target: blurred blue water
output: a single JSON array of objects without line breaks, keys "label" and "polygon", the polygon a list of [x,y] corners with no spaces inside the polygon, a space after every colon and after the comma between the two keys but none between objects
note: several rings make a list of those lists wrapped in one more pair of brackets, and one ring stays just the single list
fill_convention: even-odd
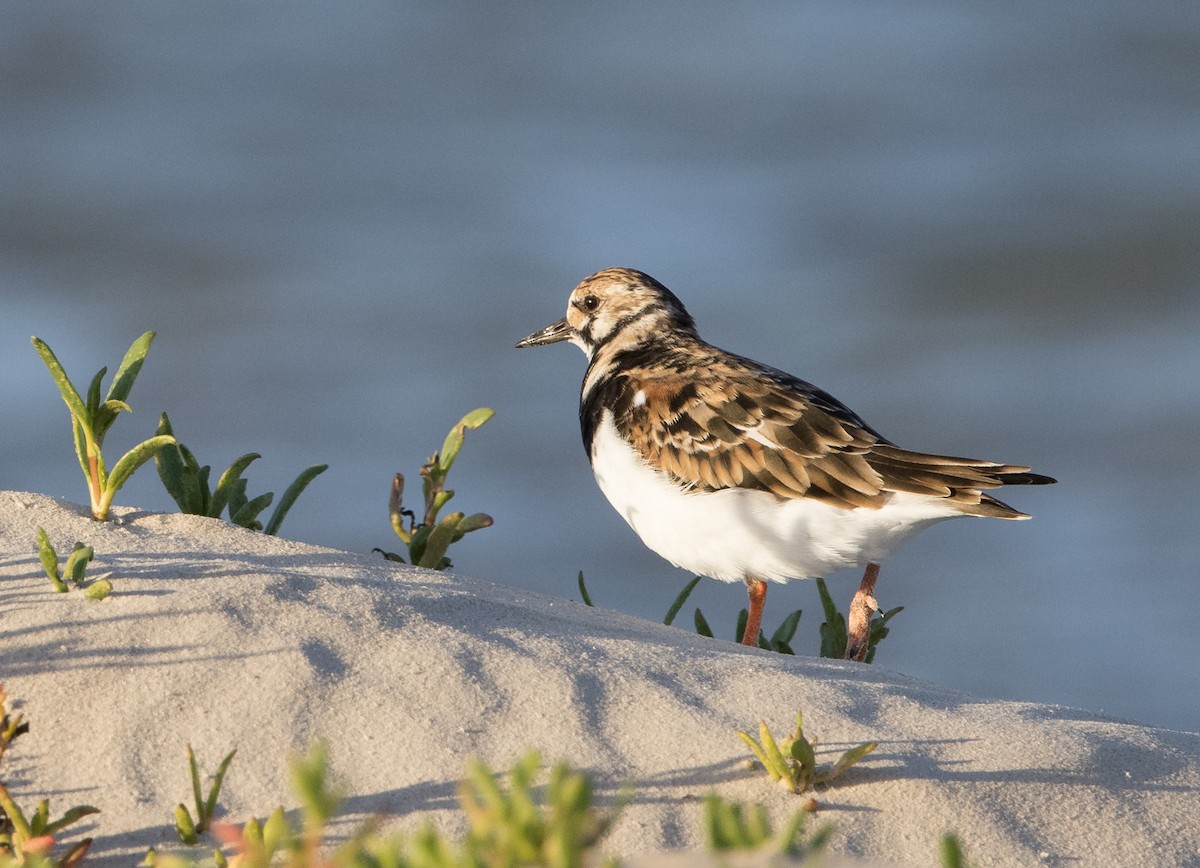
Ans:
[{"label": "blurred blue water", "polygon": [[[330,462],[283,527],[286,536],[360,551],[391,544],[385,501],[392,472],[412,473],[456,418],[478,404],[496,407],[497,419],[471,437],[455,472],[460,507],[493,513],[497,526],[464,540],[454,557],[462,572],[572,598],[579,568],[599,604],[658,619],[687,577],[644,549],[596,490],[577,438],[576,397],[584,359],[569,346],[516,353],[512,342],[561,315],[569,288],[596,268],[621,264],[648,270],[682,296],[708,339],[822,384],[902,446],[1033,464],[1062,483],[1008,498],[1037,517],[1027,524],[965,521],[934,529],[884,567],[878,596],[885,606],[904,604],[879,664],[978,694],[1072,704],[1169,727],[1200,729],[1200,675],[1191,628],[1199,597],[1194,448],[1200,437],[1200,11],[1185,5],[1153,14],[1120,2],[896,7],[862,2],[571,6],[460,4],[50,4],[7,4],[0,15],[0,361],[3,365],[0,486],[85,500],[61,404],[27,340],[43,336],[79,380],[110,364],[143,329],[160,332],[131,404],[109,439],[115,451],[150,433],[161,409],[203,461],[222,467],[247,450],[265,454],[249,473],[253,489],[280,491],[304,465]],[[815,654],[818,604],[810,582],[771,590],[768,623],[802,606],[801,648]],[[694,599],[729,633],[744,590],[706,581]],[[130,482],[118,501],[161,510],[172,506],[151,471]],[[847,600],[857,579],[845,574],[833,586]]]}]

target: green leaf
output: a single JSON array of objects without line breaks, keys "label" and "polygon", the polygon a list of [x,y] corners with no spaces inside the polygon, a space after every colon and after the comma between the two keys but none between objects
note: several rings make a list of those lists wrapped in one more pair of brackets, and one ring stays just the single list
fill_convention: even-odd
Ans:
[{"label": "green leaf", "polygon": [[[223,509],[229,504],[232,516],[233,508],[231,497],[238,488],[239,483],[246,468],[254,461],[262,456],[257,453],[247,453],[234,461],[224,472],[219,479],[210,499],[206,512],[210,517],[219,518]],[[237,505],[239,510],[245,503]],[[244,482],[241,489],[244,491]]]},{"label": "green leaf", "polygon": [[816,581],[826,621],[820,626],[821,646],[820,656],[826,658],[840,659],[844,657],[847,641],[847,634],[845,617],[839,612],[830,595],[824,579],[818,577]]},{"label": "green leaf", "polygon": [[39,551],[39,558],[44,570],[57,592],[64,593],[68,591],[67,585],[62,581],[58,565],[58,556],[44,529],[40,525],[37,529],[37,540]]},{"label": "green leaf", "polygon": [[0,812],[6,815],[13,830],[12,834],[14,838],[27,839],[32,836],[29,822],[20,808],[12,799],[4,785],[0,782]]},{"label": "green leaf", "polygon": [[409,544],[410,558],[410,562],[414,564],[418,564],[422,558],[428,538],[433,529],[432,525],[421,525],[413,532],[411,541]]},{"label": "green leaf", "polygon": [[282,806],[278,806],[268,817],[262,828],[262,841],[269,853],[273,853],[279,850],[293,834],[292,830],[287,820]]},{"label": "green leaf", "polygon": [[710,638],[714,638],[711,628],[699,608],[696,608],[694,616],[694,623],[697,634]]},{"label": "green leaf", "polygon": [[942,868],[966,868],[967,864],[961,844],[957,836],[951,833],[946,833],[939,842],[939,855]]},{"label": "green leaf", "polygon": [[446,552],[453,539],[459,524],[465,516],[460,512],[455,512],[445,517],[429,534],[420,559],[417,563],[418,566],[434,569],[439,569]]},{"label": "green leaf", "polygon": [[[195,465],[195,460],[184,447],[185,462],[181,480],[188,507],[182,511],[193,515],[210,516],[212,496],[209,490],[208,479],[211,468],[207,465],[201,468]],[[166,447],[160,453],[171,448]]]},{"label": "green leaf", "polygon": [[465,534],[492,526],[495,523],[491,516],[481,513],[474,513],[465,517],[458,525],[454,541],[460,540]]},{"label": "green leaf", "polygon": [[87,566],[94,554],[93,548],[77,542],[68,556],[63,572],[68,580],[77,585],[81,584]]},{"label": "green leaf", "polygon": [[198,843],[198,834],[195,825],[187,808],[182,804],[177,804],[174,809],[175,827],[182,843],[191,846]]},{"label": "green leaf", "polygon": [[763,752],[767,758],[766,767],[774,779],[778,780],[786,778],[790,780],[790,775],[787,762],[765,721],[760,721],[759,734]]},{"label": "green leaf", "polygon": [[140,371],[149,348],[155,337],[155,332],[147,331],[140,336],[132,343],[115,375],[106,399],[123,402],[127,400],[133,385]]},{"label": "green leaf", "polygon": [[443,474],[447,473],[453,464],[463,445],[465,431],[477,429],[494,416],[494,410],[487,408],[477,408],[464,416],[451,430],[445,439],[439,455],[439,467]]},{"label": "green leaf", "polygon": [[[185,444],[177,441],[174,445],[166,445],[155,454],[156,466],[165,488],[175,501],[183,513],[197,515],[207,515],[211,496],[208,484],[209,466],[200,467],[194,456]],[[164,413],[155,434],[175,435]]]},{"label": "green leaf", "polygon": [[13,829],[12,836],[26,839],[32,836],[28,821],[21,810],[10,797],[4,785],[0,782],[0,811],[6,815]]},{"label": "green leaf", "polygon": [[[258,515],[269,506],[274,496],[272,492],[268,492],[254,498],[243,504],[231,518],[232,523],[240,526],[255,530],[261,529],[261,524],[257,520]],[[244,484],[240,487],[244,488]]]},{"label": "green leaf", "polygon": [[739,737],[751,751],[759,762],[770,773],[768,756],[763,747],[748,732],[739,730],[737,733]]},{"label": "green leaf", "polygon": [[63,856],[57,860],[58,868],[78,868],[82,863],[86,854],[90,848],[93,838],[86,838],[72,845]]},{"label": "green leaf", "polygon": [[92,583],[84,590],[84,594],[87,598],[99,601],[104,599],[111,595],[113,588],[112,582],[107,579],[99,579]]},{"label": "green leaf", "polygon": [[209,465],[200,466],[191,451],[184,445],[180,443],[180,450],[184,457],[186,475],[184,480],[190,484],[190,479],[194,477],[197,494],[197,502],[200,508],[200,514],[208,516],[212,497],[209,482],[211,469]]},{"label": "green leaf", "polygon": [[141,442],[125,453],[113,468],[102,493],[100,513],[96,517],[100,520],[106,520],[111,502],[116,493],[139,467],[153,458],[159,449],[176,442],[174,437],[166,435],[157,435]]},{"label": "green leaf", "polygon": [[198,817],[197,822],[202,825],[204,824],[204,811],[203,813],[204,800],[202,794],[199,766],[192,747],[188,743],[187,750],[190,777],[193,794],[193,799]]},{"label": "green leaf", "polygon": [[754,737],[744,730],[738,730],[738,738],[744,742],[746,747],[750,748],[750,753],[754,754],[756,759],[761,763],[763,768],[767,768],[767,754],[763,749],[760,743],[756,742]]},{"label": "green leaf", "polygon": [[[792,816],[776,838],[777,852],[796,858],[804,855],[804,850],[800,840],[807,817],[807,813],[803,808],[794,812]],[[814,853],[822,849],[823,843],[814,838],[810,851]]]},{"label": "green leaf", "polygon": [[312,465],[302,472],[284,492],[270,519],[263,530],[266,535],[275,535],[292,506],[313,479],[329,468],[327,464]]},{"label": "green leaf", "polygon": [[677,596],[669,608],[663,621],[664,625],[671,625],[674,619],[694,589],[701,580],[702,576],[697,576],[688,582]]},{"label": "green leaf", "polygon": [[771,642],[772,646],[785,645],[791,641],[795,634],[802,614],[802,610],[796,610],[785,619],[772,635]]},{"label": "green leaf", "polygon": [[714,852],[723,852],[736,849],[739,829],[734,805],[723,800],[714,793],[710,793],[705,799],[704,810],[704,827],[707,849]]},{"label": "green leaf", "polygon": [[870,623],[868,638],[868,650],[864,660],[867,664],[873,662],[878,645],[889,635],[890,629],[887,625],[892,617],[902,611],[904,607],[900,606],[889,610],[881,616],[874,617]]},{"label": "green leaf", "polygon": [[454,490],[440,490],[433,493],[431,504],[428,513],[429,519],[433,519],[444,505],[454,496]]},{"label": "green leaf", "polygon": [[39,801],[34,814],[30,821],[30,828],[32,835],[36,837],[44,834],[49,821],[49,804],[48,799],[43,799]]},{"label": "green leaf", "polygon": [[204,805],[204,821],[206,825],[213,816],[215,811],[220,790],[229,767],[238,750],[234,749],[221,761],[210,789],[208,798]]},{"label": "green leaf", "polygon": [[264,834],[262,826],[256,817],[251,816],[244,825],[242,831],[242,839],[244,844],[256,844],[260,845],[264,843]]},{"label": "green leaf", "polygon": [[[174,445],[165,446],[155,453],[156,470],[166,490],[183,513],[195,514],[194,479],[192,492],[184,482],[185,462],[178,440]],[[162,412],[156,431],[156,436],[175,436],[167,414]]]},{"label": "green leaf", "polygon": [[328,785],[328,750],[324,743],[318,742],[307,755],[294,760],[291,766],[293,789],[300,796],[304,811],[306,828],[310,830],[322,828],[335,813],[342,797]]},{"label": "green leaf", "polygon": [[594,604],[591,599],[585,584],[584,575],[583,571],[581,569],[578,574],[577,582],[583,603],[590,607],[594,607]]},{"label": "green leaf", "polygon": [[466,784],[477,805],[495,816],[504,816],[508,811],[508,806],[506,798],[498,786],[492,773],[482,762],[474,761],[468,765]]},{"label": "green leaf", "polygon": [[771,836],[771,830],[765,807],[761,804],[752,804],[747,806],[742,816],[742,839],[749,848],[758,848],[768,841]]},{"label": "green leaf", "polygon": [[860,760],[877,748],[878,744],[874,742],[867,742],[843,753],[833,765],[833,766],[814,778],[814,783],[823,783],[831,781],[842,774]]},{"label": "green leaf", "polygon": [[98,444],[102,443],[108,430],[116,419],[120,412],[132,413],[132,409],[126,402],[110,399],[104,402],[94,411],[92,424],[94,431],[94,436]]},{"label": "green leaf", "polygon": [[91,469],[89,465],[88,456],[87,434],[84,426],[72,417],[73,421],[72,427],[73,441],[78,461],[83,472],[90,485],[91,479]]},{"label": "green leaf", "polygon": [[73,417],[85,426],[90,426],[91,419],[83,400],[71,382],[60,362],[46,343],[37,337],[32,337],[33,345],[51,374],[60,391],[62,397]]},{"label": "green leaf", "polygon": [[228,497],[228,512],[232,521],[232,516],[236,515],[239,510],[247,504],[248,500],[246,493],[247,481],[243,478],[239,478],[231,488]]},{"label": "green leaf", "polygon": [[805,777],[810,776],[816,767],[816,760],[814,748],[807,738],[801,734],[793,740],[790,751],[792,757],[799,765]]},{"label": "green leaf", "polygon": [[68,826],[76,822],[86,816],[101,813],[98,808],[88,805],[71,807],[62,817],[52,822],[47,823],[44,827],[43,834],[53,835]]},{"label": "green leaf", "polygon": [[102,385],[102,380],[107,371],[107,367],[102,367],[94,376],[89,385],[86,398],[87,418],[92,421],[93,430],[96,428],[97,413],[100,407],[100,392]]}]

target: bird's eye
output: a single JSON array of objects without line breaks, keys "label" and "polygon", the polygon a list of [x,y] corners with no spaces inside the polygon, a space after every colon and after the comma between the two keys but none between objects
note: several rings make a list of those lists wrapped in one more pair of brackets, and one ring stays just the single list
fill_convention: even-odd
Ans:
[{"label": "bird's eye", "polygon": [[584,309],[588,311],[593,311],[597,309],[600,303],[598,298],[594,295],[588,295],[583,298],[582,303]]}]

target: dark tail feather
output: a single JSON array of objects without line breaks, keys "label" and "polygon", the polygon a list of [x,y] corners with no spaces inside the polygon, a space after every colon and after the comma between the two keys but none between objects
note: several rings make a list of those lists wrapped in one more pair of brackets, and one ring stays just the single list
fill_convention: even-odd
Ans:
[{"label": "dark tail feather", "polygon": [[1004,473],[998,474],[998,478],[1003,485],[1038,485],[1055,484],[1057,480],[1051,477],[1039,474],[1027,472],[1015,472],[1013,473]]}]

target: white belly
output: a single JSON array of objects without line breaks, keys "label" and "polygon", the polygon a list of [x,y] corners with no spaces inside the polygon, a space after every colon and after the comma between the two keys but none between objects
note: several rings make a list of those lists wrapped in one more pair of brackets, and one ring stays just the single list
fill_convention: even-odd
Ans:
[{"label": "white belly", "polygon": [[651,467],[619,436],[607,411],[593,438],[593,470],[602,492],[648,547],[673,564],[694,573],[726,581],[742,581],[749,576],[774,581],[822,576],[841,568],[879,563],[927,526],[963,514],[942,500],[897,492],[881,509],[845,509],[805,499],[782,500],[766,492],[744,489],[727,489],[714,492],[688,491]]}]

